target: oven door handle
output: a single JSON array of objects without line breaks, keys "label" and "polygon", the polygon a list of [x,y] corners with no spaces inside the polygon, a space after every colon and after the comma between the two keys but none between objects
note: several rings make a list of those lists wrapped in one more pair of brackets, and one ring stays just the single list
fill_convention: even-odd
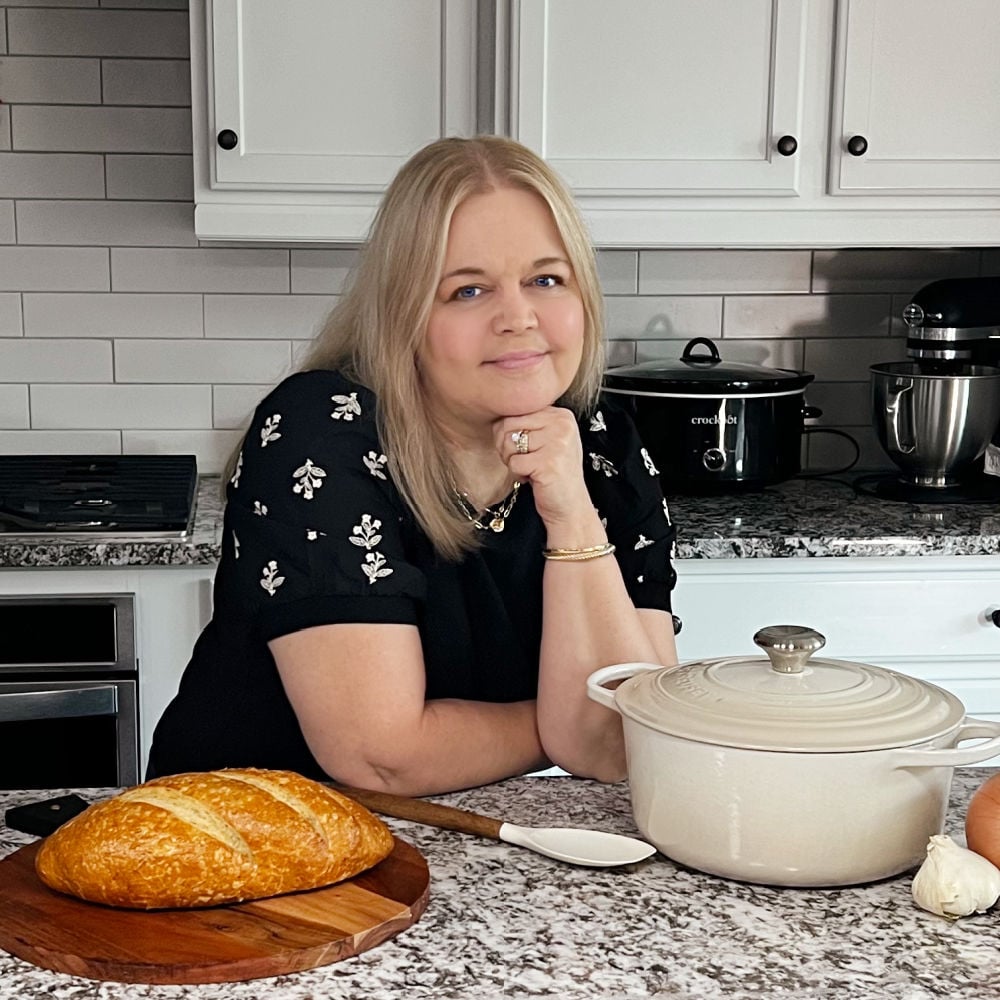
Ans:
[{"label": "oven door handle", "polygon": [[56,690],[0,693],[0,722],[34,721],[47,719],[113,715],[118,714],[118,693],[115,687],[109,684],[77,688],[64,688]]}]

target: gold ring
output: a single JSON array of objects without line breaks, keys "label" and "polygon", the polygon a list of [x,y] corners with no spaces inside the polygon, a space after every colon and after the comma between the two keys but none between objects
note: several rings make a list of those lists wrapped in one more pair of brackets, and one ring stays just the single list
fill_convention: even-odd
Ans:
[{"label": "gold ring", "polygon": [[522,430],[512,433],[512,438],[515,444],[517,454],[526,454],[529,450],[529,439],[527,431]]}]

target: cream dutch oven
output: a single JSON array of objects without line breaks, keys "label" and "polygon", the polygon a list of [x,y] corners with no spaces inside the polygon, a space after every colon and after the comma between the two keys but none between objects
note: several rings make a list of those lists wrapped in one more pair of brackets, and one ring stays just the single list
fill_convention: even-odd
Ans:
[{"label": "cream dutch oven", "polygon": [[[862,883],[895,875],[921,864],[929,837],[942,831],[954,766],[980,762],[1000,753],[1000,723],[967,718],[961,701],[938,686],[874,665],[810,657],[826,643],[821,634],[799,626],[771,626],[753,636],[768,657],[732,657],[692,662],[669,668],[642,663],[612,664],[588,677],[588,696],[622,714],[633,811],[638,828],[665,856],[702,871],[737,880],[785,886],[829,886]],[[614,691],[605,686],[611,681],[623,681]]]}]

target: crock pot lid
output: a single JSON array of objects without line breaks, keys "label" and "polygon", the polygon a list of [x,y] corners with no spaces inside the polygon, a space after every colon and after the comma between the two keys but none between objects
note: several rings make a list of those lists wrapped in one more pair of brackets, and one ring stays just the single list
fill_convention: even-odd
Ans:
[{"label": "crock pot lid", "polygon": [[[754,394],[781,391],[786,392],[804,388],[814,377],[811,373],[722,360],[715,344],[707,338],[695,338],[687,343],[679,360],[659,359],[611,369],[605,373],[604,384],[609,388],[647,392],[681,392],[687,394],[706,394],[723,392],[743,394]],[[696,349],[707,345],[707,349]]]},{"label": "crock pot lid", "polygon": [[655,730],[696,741],[734,747],[778,751],[819,752],[852,752],[910,745],[934,738],[959,725],[966,713],[961,700],[937,686],[887,669],[863,663],[829,659],[810,659],[801,673],[779,673],[765,657],[730,657],[693,662],[633,676],[621,684],[615,692],[616,704],[624,715]]}]

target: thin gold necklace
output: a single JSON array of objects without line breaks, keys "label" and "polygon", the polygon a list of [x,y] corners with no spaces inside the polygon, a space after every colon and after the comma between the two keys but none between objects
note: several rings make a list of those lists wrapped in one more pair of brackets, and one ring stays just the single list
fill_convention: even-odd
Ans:
[{"label": "thin gold necklace", "polygon": [[[510,514],[516,502],[521,483],[517,479],[508,498],[493,511],[488,506],[482,515],[477,514],[476,508],[471,504],[467,494],[463,493],[455,487],[454,492],[459,501],[460,507],[462,511],[476,529],[483,530],[490,530],[496,533],[504,531],[506,520]],[[486,524],[480,519],[484,516],[489,516],[490,520]]]}]

